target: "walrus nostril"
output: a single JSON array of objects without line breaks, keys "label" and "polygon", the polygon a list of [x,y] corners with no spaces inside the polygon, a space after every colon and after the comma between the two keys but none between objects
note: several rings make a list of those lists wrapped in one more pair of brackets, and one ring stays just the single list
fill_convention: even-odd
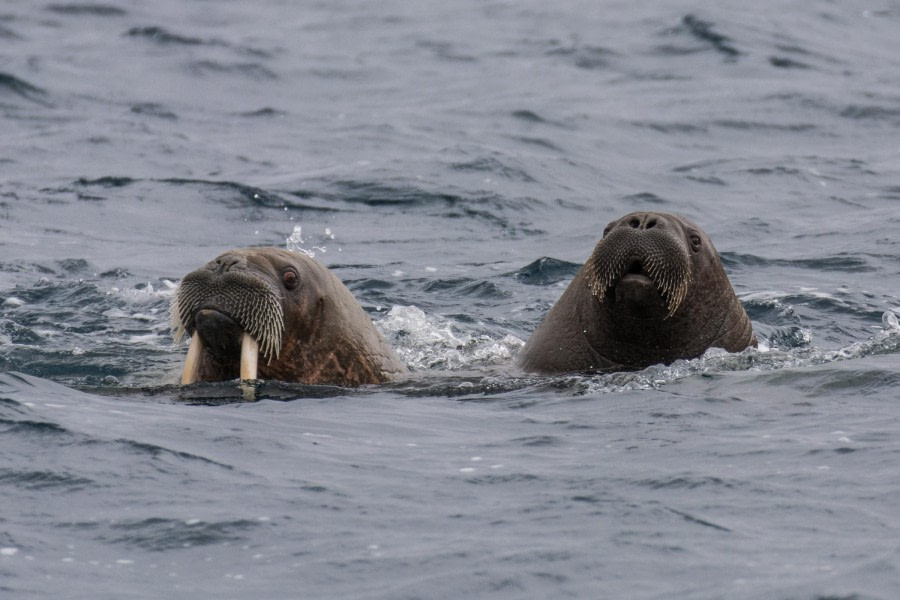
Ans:
[{"label": "walrus nostril", "polygon": [[239,266],[245,263],[245,260],[240,256],[236,254],[224,254],[214,260],[218,272],[227,272],[236,266]]},{"label": "walrus nostril", "polygon": [[627,222],[628,226],[634,229],[643,230],[648,230],[657,226],[659,222],[656,216],[652,214],[642,213],[633,215]]}]

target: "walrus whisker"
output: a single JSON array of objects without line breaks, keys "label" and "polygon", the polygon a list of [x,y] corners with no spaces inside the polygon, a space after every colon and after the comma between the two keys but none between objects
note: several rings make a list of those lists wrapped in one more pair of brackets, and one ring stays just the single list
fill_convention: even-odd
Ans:
[{"label": "walrus whisker", "polygon": [[650,279],[663,299],[668,313],[662,319],[667,319],[673,316],[685,299],[692,280],[692,272],[686,250],[674,244],[671,240],[656,232],[637,234],[630,228],[612,231],[598,243],[590,260],[594,268],[590,291],[600,304],[604,302],[607,290],[614,286],[621,278],[632,271],[642,273]]},{"label": "walrus whisker", "polygon": [[186,333],[193,329],[193,315],[213,298],[218,301],[214,304],[222,306],[222,312],[231,316],[245,332],[256,339],[262,354],[270,362],[279,358],[282,344],[283,322],[283,309],[279,292],[267,284],[243,274],[233,274],[224,284],[211,273],[199,271],[191,274],[182,281],[171,303],[172,326],[176,342],[180,341]]}]

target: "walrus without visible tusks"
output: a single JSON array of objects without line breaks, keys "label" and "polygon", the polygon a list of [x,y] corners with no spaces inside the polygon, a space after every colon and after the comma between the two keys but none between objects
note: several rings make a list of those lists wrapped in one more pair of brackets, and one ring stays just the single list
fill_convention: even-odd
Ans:
[{"label": "walrus without visible tusks", "polygon": [[701,229],[683,217],[661,212],[635,212],[610,223],[591,255],[527,342],[519,356],[519,364],[526,371],[546,373],[607,371],[643,368],[654,364],[698,357],[712,346],[736,353],[757,343],[748,317],[732,288],[713,244]]},{"label": "walrus without visible tusks", "polygon": [[330,384],[346,386],[385,382],[405,373],[407,369],[390,348],[346,286],[326,268],[307,256],[275,248],[253,248],[228,251],[182,279],[171,304],[171,319],[176,342],[186,334],[191,337],[182,382],[265,379],[312,384]]}]

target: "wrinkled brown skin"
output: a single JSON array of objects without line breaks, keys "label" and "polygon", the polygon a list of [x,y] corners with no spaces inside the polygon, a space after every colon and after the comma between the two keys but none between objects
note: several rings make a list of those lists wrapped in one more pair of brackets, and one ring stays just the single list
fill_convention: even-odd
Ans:
[{"label": "wrinkled brown skin", "polygon": [[[368,316],[344,284],[326,268],[307,256],[275,248],[251,248],[226,252],[202,268],[215,271],[224,263],[234,263],[229,269],[239,269],[274,282],[283,295],[284,330],[279,358],[269,361],[261,355],[259,359],[258,378],[309,384],[330,384],[349,387],[390,381],[407,372],[405,365],[388,346]],[[222,333],[228,336],[230,351],[224,359],[213,356],[207,348],[203,352],[199,370],[199,381],[231,380],[239,376],[240,328]],[[282,281],[282,272],[289,266],[293,266],[299,275],[300,284],[294,289],[287,289]]]},{"label": "wrinkled brown skin", "polygon": [[[696,358],[712,347],[738,352],[757,343],[749,320],[728,279],[714,246],[703,231],[685,218],[665,213],[633,213],[610,223],[604,235],[616,227],[643,228],[648,221],[687,242],[693,265],[693,282],[683,302],[671,317],[665,318],[666,310],[661,298],[651,283],[620,279],[601,302],[590,292],[592,267],[591,259],[603,259],[593,254],[580,270],[527,342],[519,356],[519,364],[525,371],[543,373],[590,372],[638,369],[659,363],[668,364],[678,359]],[[691,250],[691,235],[700,240],[699,251]]]}]

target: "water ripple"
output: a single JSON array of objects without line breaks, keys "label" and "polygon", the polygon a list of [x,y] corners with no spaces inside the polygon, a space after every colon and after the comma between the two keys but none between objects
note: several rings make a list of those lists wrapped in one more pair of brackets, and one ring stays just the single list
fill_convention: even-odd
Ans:
[{"label": "water ripple", "polygon": [[198,38],[184,36],[172,33],[162,27],[156,26],[148,26],[144,27],[133,27],[125,34],[130,37],[143,38],[162,45],[179,45],[194,46],[208,43]]},{"label": "water ripple", "polygon": [[509,292],[505,291],[496,284],[489,281],[479,281],[468,278],[456,278],[454,279],[438,279],[430,281],[423,287],[423,291],[430,293],[449,293],[456,297],[489,298],[504,298],[509,296]]},{"label": "water ripple", "polygon": [[235,75],[255,81],[259,82],[277,80],[279,77],[277,73],[259,63],[254,62],[234,63],[226,63],[216,60],[208,59],[191,62],[190,71],[194,74],[202,76],[213,75]]},{"label": "water ripple", "polygon": [[662,34],[669,37],[685,35],[703,44],[703,48],[668,45],[661,46],[658,51],[668,55],[687,54],[701,51],[706,48],[711,48],[725,57],[727,61],[732,61],[742,54],[736,47],[729,37],[716,31],[714,23],[699,18],[691,13],[682,17],[681,22],[678,26],[666,29]]},{"label": "water ripple", "polygon": [[23,489],[40,491],[60,489],[64,492],[73,492],[82,490],[86,488],[98,488],[103,486],[90,479],[74,475],[49,471],[40,471],[5,469],[0,469],[0,485],[11,485]]},{"label": "water ripple", "polygon": [[216,461],[193,453],[166,448],[155,444],[128,439],[118,439],[112,442],[128,453],[146,456],[152,458],[171,456],[181,460],[192,461],[197,461],[216,466],[229,471],[234,470],[233,466]]},{"label": "water ripple", "polygon": [[717,51],[729,58],[735,57],[741,54],[733,44],[730,38],[714,30],[714,24],[703,20],[689,13],[682,18],[682,31],[685,31],[700,41],[708,43]]},{"label": "water ripple", "polygon": [[35,85],[8,73],[0,72],[0,97],[11,94],[25,99],[37,104],[44,106],[50,106],[47,91]]},{"label": "water ripple", "polygon": [[188,521],[161,517],[142,518],[144,519],[118,521],[97,525],[104,530],[95,536],[99,541],[133,547],[155,552],[201,546],[216,545],[243,540],[252,530],[259,528],[263,522],[246,519],[238,519],[215,522],[192,520]]},{"label": "water ripple", "polygon": [[512,167],[505,164],[495,157],[478,158],[472,161],[452,163],[451,168],[460,171],[467,171],[486,172],[504,178],[511,179],[528,183],[537,181],[521,167]]},{"label": "water ripple", "polygon": [[548,285],[573,278],[582,265],[549,257],[542,257],[516,271],[511,274],[515,279],[527,285]]},{"label": "water ripple", "polygon": [[55,423],[45,421],[0,419],[0,425],[8,426],[4,430],[5,433],[11,434],[34,435],[55,437],[59,436],[68,437],[72,435],[71,432],[64,427]]},{"label": "water ripple", "polygon": [[46,7],[48,11],[63,15],[74,16],[116,17],[128,15],[127,11],[119,7],[107,4],[79,3],[68,3],[64,4],[51,4]]},{"label": "water ripple", "polygon": [[736,480],[727,480],[717,477],[694,477],[693,476],[662,476],[657,478],[637,480],[633,482],[637,485],[644,486],[654,489],[695,489],[705,487],[709,487],[729,489],[737,487],[741,487],[741,482]]},{"label": "water ripple", "polygon": [[802,259],[768,258],[750,254],[742,254],[731,252],[722,252],[721,256],[724,264],[729,268],[739,266],[751,266],[759,268],[775,266],[784,267],[791,267],[821,271],[846,271],[850,272],[873,271],[877,269],[871,266],[866,259],[856,254],[840,253],[830,256]]},{"label": "water ripple", "polygon": [[163,105],[158,103],[149,102],[134,105],[130,108],[132,113],[140,115],[145,115],[168,120],[177,120],[178,118],[176,114]]}]

